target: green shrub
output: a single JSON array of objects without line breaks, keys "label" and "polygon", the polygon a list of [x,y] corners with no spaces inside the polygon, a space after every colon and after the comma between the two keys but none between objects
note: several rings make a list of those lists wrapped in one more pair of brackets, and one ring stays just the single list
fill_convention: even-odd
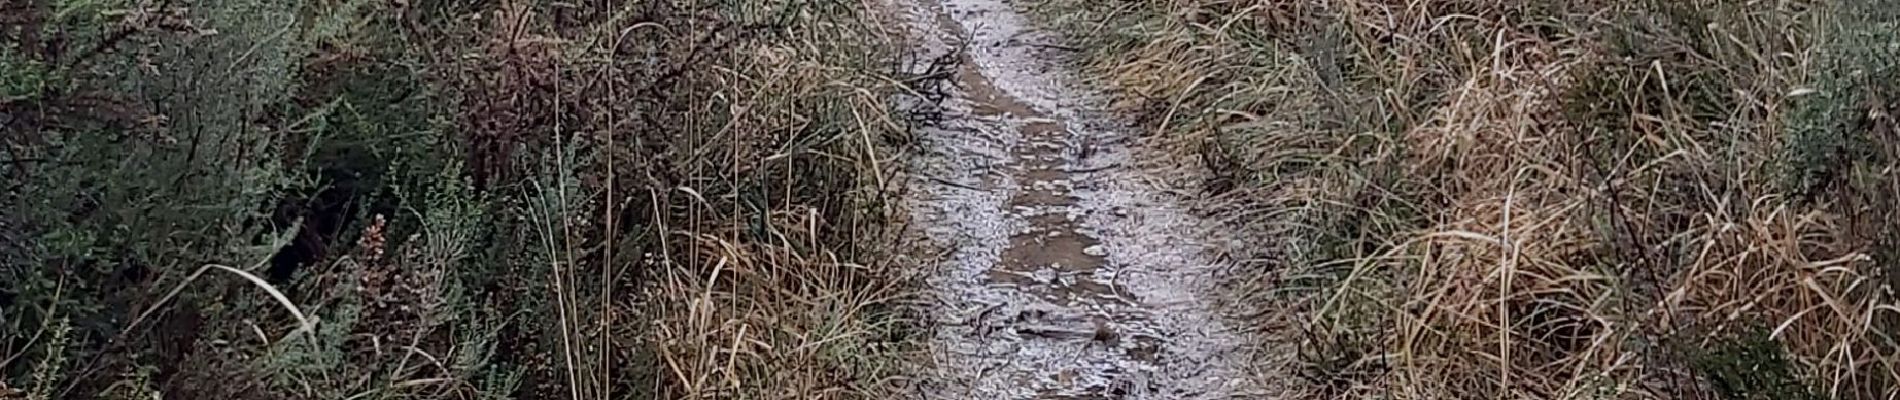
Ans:
[{"label": "green shrub", "polygon": [[[660,331],[700,341],[723,333],[690,334],[673,310],[683,309],[656,278],[745,256],[789,275],[825,277],[814,284],[851,288],[892,286],[891,277],[854,272],[801,275],[808,269],[869,262],[880,250],[860,238],[886,232],[886,151],[901,139],[879,114],[892,89],[877,69],[887,56],[854,3],[722,1],[686,6],[648,2],[587,2],[171,0],[22,0],[30,30],[0,32],[0,138],[6,187],[0,198],[0,356],[24,355],[0,367],[0,379],[42,398],[488,398],[647,397],[685,394],[678,374],[662,373],[663,350],[690,342],[651,340]],[[813,353],[748,360],[748,370],[873,379],[888,373],[890,339],[882,336],[831,340]],[[873,311],[821,315],[778,303],[756,326],[791,333],[813,325],[890,327],[891,313]],[[729,239],[748,253],[737,256],[705,253],[710,238]],[[768,279],[737,299],[771,300]],[[241,273],[200,273],[208,263],[230,266]],[[306,333],[289,309],[317,322]],[[655,329],[649,320],[664,320],[680,329]],[[787,223],[785,215],[823,218]]]},{"label": "green shrub", "polygon": [[1796,370],[1780,343],[1770,338],[1765,331],[1757,330],[1746,335],[1721,342],[1709,350],[1701,351],[1693,359],[1692,365],[1716,390],[1724,399],[1737,400],[1765,400],[1776,399],[1797,400],[1818,398],[1809,392],[1796,374]]}]

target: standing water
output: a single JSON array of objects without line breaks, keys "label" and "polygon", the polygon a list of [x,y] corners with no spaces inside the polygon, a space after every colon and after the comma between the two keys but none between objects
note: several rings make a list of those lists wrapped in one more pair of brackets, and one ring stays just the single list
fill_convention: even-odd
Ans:
[{"label": "standing water", "polygon": [[926,399],[1198,399],[1266,398],[1245,369],[1250,341],[1213,309],[1214,271],[1205,229],[1213,224],[1193,217],[1165,195],[1136,167],[1123,130],[1114,119],[1098,115],[1102,101],[1067,72],[1051,42],[1004,0],[897,0],[912,34],[926,52],[960,55],[944,120],[925,130],[926,155],[914,167],[923,177],[913,187],[914,218],[933,241],[953,248],[930,281],[935,298],[936,329],[931,337],[935,369],[921,385]]}]

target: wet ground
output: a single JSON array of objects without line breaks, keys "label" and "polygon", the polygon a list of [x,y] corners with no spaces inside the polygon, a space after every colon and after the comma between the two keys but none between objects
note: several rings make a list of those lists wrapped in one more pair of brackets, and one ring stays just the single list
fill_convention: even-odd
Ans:
[{"label": "wet ground", "polygon": [[1198,399],[1267,398],[1243,367],[1250,358],[1248,342],[1217,310],[1210,299],[1217,283],[1208,229],[1217,225],[1194,217],[1150,182],[1158,181],[1134,166],[1135,151],[1127,147],[1129,130],[1101,111],[1104,98],[1080,85],[1061,60],[1067,55],[1005,0],[895,0],[924,53],[957,55],[945,117],[922,136],[928,152],[913,168],[922,176],[913,187],[914,219],[931,240],[951,249],[931,280],[937,306],[932,344],[935,369],[922,381],[919,396],[929,399]]}]

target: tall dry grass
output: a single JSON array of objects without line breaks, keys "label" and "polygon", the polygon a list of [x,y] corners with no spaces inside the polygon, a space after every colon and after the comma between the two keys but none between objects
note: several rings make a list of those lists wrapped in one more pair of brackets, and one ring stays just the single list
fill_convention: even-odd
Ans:
[{"label": "tall dry grass", "polygon": [[1875,1],[1777,2],[1640,1],[1636,2],[1155,1],[1109,4],[1052,0],[1039,3],[1054,24],[1091,43],[1089,58],[1103,80],[1122,94],[1122,107],[1143,118],[1156,145],[1203,159],[1208,190],[1221,216],[1280,245],[1258,255],[1261,277],[1242,296],[1289,311],[1263,322],[1291,319],[1284,330],[1300,352],[1299,370],[1316,398],[1891,398],[1900,394],[1900,343],[1895,343],[1896,209],[1894,98],[1900,77],[1900,6]]}]

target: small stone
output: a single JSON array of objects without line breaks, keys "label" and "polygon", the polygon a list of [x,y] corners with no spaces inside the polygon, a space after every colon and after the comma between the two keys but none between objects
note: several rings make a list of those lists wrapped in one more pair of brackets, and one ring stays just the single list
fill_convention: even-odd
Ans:
[{"label": "small stone", "polygon": [[1086,247],[1083,251],[1084,254],[1090,256],[1099,257],[1106,256],[1107,252],[1104,246],[1098,244]]}]

